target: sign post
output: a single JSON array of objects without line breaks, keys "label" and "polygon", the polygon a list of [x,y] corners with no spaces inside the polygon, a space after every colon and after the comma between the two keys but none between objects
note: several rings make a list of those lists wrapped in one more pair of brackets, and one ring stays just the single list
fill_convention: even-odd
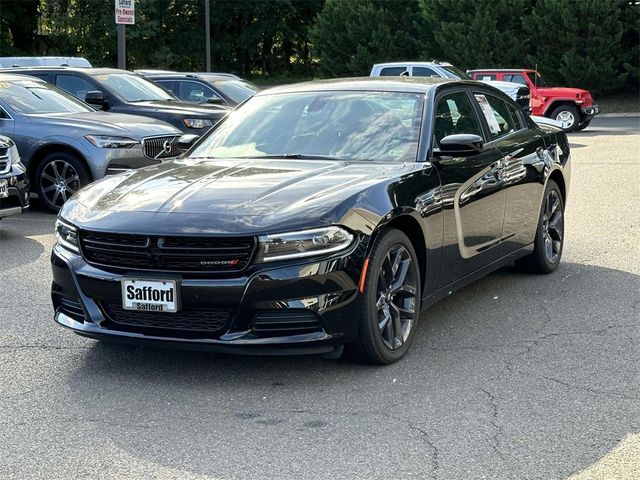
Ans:
[{"label": "sign post", "polygon": [[115,22],[117,26],[117,39],[118,69],[126,69],[126,35],[125,31],[126,25],[135,25],[135,0],[115,0]]}]

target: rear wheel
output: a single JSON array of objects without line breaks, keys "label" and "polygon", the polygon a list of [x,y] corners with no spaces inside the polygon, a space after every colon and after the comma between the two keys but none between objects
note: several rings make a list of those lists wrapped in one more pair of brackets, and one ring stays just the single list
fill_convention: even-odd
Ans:
[{"label": "rear wheel", "polygon": [[516,261],[516,267],[523,271],[534,273],[551,273],[558,267],[562,255],[564,239],[564,205],[560,189],[554,180],[549,180],[546,188],[538,226],[534,242],[534,250],[532,254]]},{"label": "rear wheel", "polygon": [[35,184],[36,192],[41,202],[50,210],[57,212],[66,201],[75,193],[90,182],[90,176],[87,168],[81,160],[74,155],[64,152],[48,154],[39,165],[35,174]]},{"label": "rear wheel", "polygon": [[578,111],[576,107],[572,105],[561,105],[554,110],[551,114],[551,118],[561,123],[562,129],[566,132],[571,132],[577,129],[580,118]]},{"label": "rear wheel", "polygon": [[361,298],[359,337],[356,341],[346,346],[348,353],[359,361],[375,364],[388,364],[397,361],[406,354],[414,338],[420,310],[420,274],[416,254],[408,237],[399,230],[392,229],[383,233],[377,240],[371,254],[364,289]]}]

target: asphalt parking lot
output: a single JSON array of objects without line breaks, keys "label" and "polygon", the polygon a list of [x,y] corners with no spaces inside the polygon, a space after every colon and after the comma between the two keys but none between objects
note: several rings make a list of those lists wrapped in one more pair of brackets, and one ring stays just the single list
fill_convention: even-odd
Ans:
[{"label": "asphalt parking lot", "polygon": [[229,356],[95,343],[54,325],[49,295],[53,216],[41,210],[0,221],[0,479],[135,478],[180,479],[378,478],[473,479],[640,478],[640,123],[639,117],[597,118],[585,132],[572,134],[572,181],[566,213],[566,242],[562,265],[551,276],[528,276],[505,268],[442,301],[424,314],[413,349],[403,361],[386,367],[371,367],[314,357],[272,358]]}]

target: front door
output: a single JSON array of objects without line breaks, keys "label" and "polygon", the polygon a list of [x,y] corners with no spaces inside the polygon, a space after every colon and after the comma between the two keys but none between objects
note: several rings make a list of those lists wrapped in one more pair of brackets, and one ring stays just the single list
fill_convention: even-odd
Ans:
[{"label": "front door", "polygon": [[[500,258],[500,243],[505,210],[505,190],[496,177],[496,170],[500,165],[502,154],[495,146],[489,146],[477,154],[464,157],[433,157],[431,160],[438,170],[442,185],[442,198],[444,209],[444,255],[439,286],[443,287],[470,274],[487,264]],[[486,139],[470,94],[465,88],[445,93],[435,99],[434,146],[438,146],[440,140],[448,135],[465,133],[479,135]]]}]

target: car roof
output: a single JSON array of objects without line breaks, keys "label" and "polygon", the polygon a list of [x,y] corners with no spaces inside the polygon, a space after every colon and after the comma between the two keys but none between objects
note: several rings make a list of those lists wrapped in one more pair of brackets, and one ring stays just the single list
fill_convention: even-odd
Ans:
[{"label": "car roof", "polygon": [[402,62],[391,62],[374,64],[374,67],[384,67],[405,66],[453,66],[452,64],[447,62],[429,61],[406,61]]},{"label": "car roof", "polygon": [[196,78],[208,81],[226,81],[243,80],[235,75],[222,73],[210,72],[199,73],[187,72],[174,72],[168,71],[164,72],[160,71],[150,71],[137,71],[135,72],[140,73],[148,78],[155,79]]},{"label": "car roof", "polygon": [[27,75],[28,74],[6,73],[0,71],[0,81],[8,82],[20,80],[28,80],[43,83],[48,83],[43,80],[39,78]]},{"label": "car roof", "polygon": [[132,71],[110,68],[79,67],[49,66],[32,66],[28,67],[22,67],[6,68],[0,69],[0,72],[9,73],[8,71],[18,73],[31,71],[36,72],[71,72],[82,73],[90,75],[110,74],[117,73],[126,73],[134,75],[136,74]]},{"label": "car roof", "polygon": [[360,90],[423,93],[442,84],[449,83],[471,83],[476,84],[481,82],[467,81],[462,81],[451,79],[428,77],[365,77],[343,78],[303,82],[275,87],[260,92],[256,95],[287,93],[304,92],[308,91],[351,90],[357,91]]},{"label": "car roof", "polygon": [[534,72],[536,71],[532,69],[520,68],[507,68],[503,69],[499,68],[488,68],[484,69],[478,69],[468,70],[468,72],[523,72]]}]

